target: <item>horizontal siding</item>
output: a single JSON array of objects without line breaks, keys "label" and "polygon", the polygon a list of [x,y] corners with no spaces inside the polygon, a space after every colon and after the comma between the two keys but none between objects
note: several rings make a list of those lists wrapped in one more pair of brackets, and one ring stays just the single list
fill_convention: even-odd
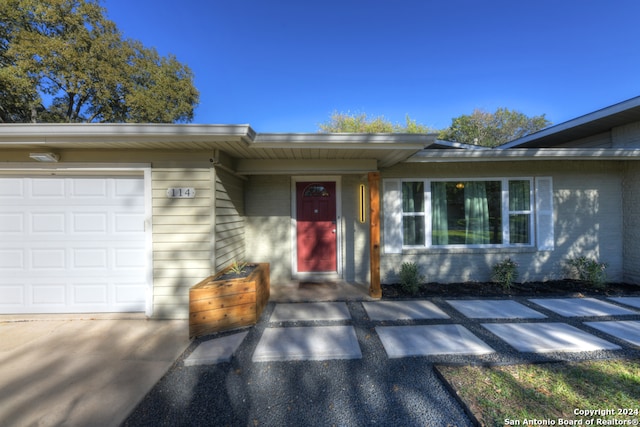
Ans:
[{"label": "horizontal siding", "polygon": [[217,272],[233,262],[244,262],[246,257],[245,244],[245,228],[244,183],[241,179],[221,170],[216,170],[215,201],[215,259],[214,264]]},{"label": "horizontal siding", "polygon": [[[212,208],[211,169],[190,169],[168,168],[152,170],[152,194],[154,275],[154,317],[167,318],[188,318],[188,289],[211,274],[212,232]],[[189,199],[169,199],[166,194],[167,188],[188,187],[196,189],[196,197]]]},{"label": "horizontal siding", "polygon": [[247,194],[246,202],[247,220],[247,257],[254,262],[269,262],[272,284],[280,280],[290,280],[291,276],[291,177],[283,175],[274,175],[272,176],[251,176],[248,185],[251,190]]}]

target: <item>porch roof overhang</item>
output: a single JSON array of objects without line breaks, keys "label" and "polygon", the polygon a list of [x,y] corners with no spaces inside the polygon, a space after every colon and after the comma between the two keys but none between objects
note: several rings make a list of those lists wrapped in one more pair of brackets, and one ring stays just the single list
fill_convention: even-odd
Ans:
[{"label": "porch roof overhang", "polygon": [[[268,172],[289,162],[304,162],[337,160],[343,164],[339,167],[349,169],[348,163],[353,161],[358,170],[386,167],[403,161],[436,141],[436,134],[339,134],[317,133],[272,133],[258,134],[249,125],[153,124],[2,124],[0,128],[0,150],[60,151],[65,150],[153,150],[176,151],[221,151],[238,162],[238,167],[248,173]],[[364,167],[362,161],[369,161]]]},{"label": "porch roof overhang", "polygon": [[622,149],[574,148],[521,148],[517,149],[459,150],[424,149],[404,162],[411,163],[465,162],[485,161],[489,162],[504,161],[540,161],[563,160],[586,160],[591,161],[614,160],[623,160],[627,161],[640,160],[640,149]]}]

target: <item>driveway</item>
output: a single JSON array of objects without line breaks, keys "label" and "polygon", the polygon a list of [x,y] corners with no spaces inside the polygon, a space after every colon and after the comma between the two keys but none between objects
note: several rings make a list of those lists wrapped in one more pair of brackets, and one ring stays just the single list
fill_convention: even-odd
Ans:
[{"label": "driveway", "polygon": [[118,426],[162,377],[189,345],[187,320],[158,321],[148,320],[139,315],[117,316],[95,315],[71,318],[67,315],[39,316],[27,319],[14,316],[0,316],[0,424],[7,426],[86,426],[91,425]]}]

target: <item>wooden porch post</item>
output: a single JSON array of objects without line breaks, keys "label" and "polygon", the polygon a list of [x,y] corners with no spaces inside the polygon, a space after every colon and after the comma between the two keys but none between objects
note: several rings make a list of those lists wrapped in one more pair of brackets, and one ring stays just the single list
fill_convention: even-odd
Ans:
[{"label": "wooden porch post", "polygon": [[369,287],[370,296],[378,299],[382,297],[382,293],[380,279],[380,254],[381,250],[380,235],[380,174],[377,172],[370,172],[368,175],[370,215],[370,289]]}]

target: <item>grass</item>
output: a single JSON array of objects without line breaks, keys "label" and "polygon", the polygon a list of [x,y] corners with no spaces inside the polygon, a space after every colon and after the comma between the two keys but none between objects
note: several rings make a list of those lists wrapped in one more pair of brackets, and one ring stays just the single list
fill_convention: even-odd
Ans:
[{"label": "grass", "polygon": [[[542,425],[563,425],[560,419],[568,421],[565,425],[589,425],[590,420],[594,418],[593,425],[623,425],[619,424],[607,424],[607,420],[625,421],[640,420],[640,360],[608,360],[576,363],[553,363],[486,367],[472,366],[438,366],[438,370],[482,426],[523,425],[537,425],[547,419],[555,422]],[[598,413],[588,414],[576,413],[575,410],[612,410],[613,414]]]}]

